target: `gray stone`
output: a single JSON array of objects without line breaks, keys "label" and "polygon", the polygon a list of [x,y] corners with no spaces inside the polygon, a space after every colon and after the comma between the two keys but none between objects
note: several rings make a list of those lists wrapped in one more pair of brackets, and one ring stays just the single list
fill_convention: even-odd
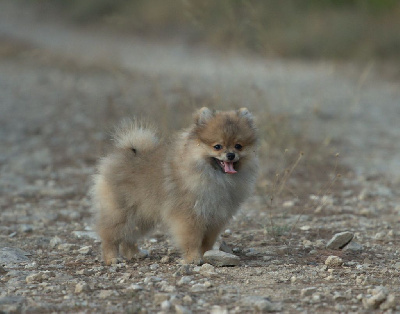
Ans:
[{"label": "gray stone", "polygon": [[73,231],[72,234],[78,238],[87,238],[91,239],[100,240],[99,236],[98,235],[95,231]]},{"label": "gray stone", "polygon": [[233,254],[233,252],[232,248],[227,245],[225,241],[222,241],[219,247],[219,250],[230,254]]},{"label": "gray stone", "polygon": [[310,296],[317,291],[317,288],[315,287],[308,287],[301,290],[301,297]]},{"label": "gray stone", "polygon": [[193,267],[194,266],[187,264],[180,266],[176,272],[174,274],[175,277],[179,276],[190,275],[193,273]]},{"label": "gray stone", "polygon": [[204,261],[205,262],[215,266],[235,266],[239,265],[240,261],[239,257],[235,255],[220,251],[216,250],[212,250],[205,252],[205,253],[203,257]]},{"label": "gray stone", "polygon": [[190,276],[183,276],[177,283],[177,285],[182,285],[190,283],[192,281],[192,277]]},{"label": "gray stone", "polygon": [[28,224],[21,224],[18,229],[19,229],[20,232],[29,233],[33,231],[34,227],[32,225]]},{"label": "gray stone", "polygon": [[197,283],[195,284],[191,287],[191,291],[193,292],[197,292],[204,291],[208,288],[203,284],[201,283]]},{"label": "gray stone", "polygon": [[27,256],[31,255],[31,254],[22,250],[18,248],[6,247],[4,247],[0,249],[0,264],[4,266],[11,267],[18,263],[29,262],[29,258]]},{"label": "gray stone", "polygon": [[280,303],[275,303],[271,302],[268,298],[264,297],[256,296],[248,296],[243,299],[242,302],[243,305],[252,307],[254,310],[262,312],[272,312],[281,311],[282,307]]},{"label": "gray stone", "polygon": [[143,287],[141,285],[135,284],[133,284],[129,286],[128,289],[132,290],[137,291],[143,290]]},{"label": "gray stone", "polygon": [[150,265],[150,270],[157,270],[159,268],[159,264],[155,263]]},{"label": "gray stone", "polygon": [[329,242],[327,243],[326,248],[329,249],[336,250],[344,248],[345,246],[349,244],[352,239],[353,239],[354,235],[353,233],[346,231],[347,232],[343,232],[335,234]]},{"label": "gray stone", "polygon": [[360,244],[352,241],[347,245],[345,246],[343,250],[355,253],[359,253],[359,252],[363,251],[364,247]]}]

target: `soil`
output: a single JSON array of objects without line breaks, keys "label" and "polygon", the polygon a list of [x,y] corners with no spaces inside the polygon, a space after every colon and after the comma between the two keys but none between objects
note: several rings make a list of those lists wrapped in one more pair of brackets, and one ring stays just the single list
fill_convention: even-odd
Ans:
[{"label": "soil", "polygon": [[[231,53],[223,54],[178,42],[150,42],[145,39],[112,33],[99,27],[83,28],[42,17],[34,8],[21,9],[15,2],[1,1],[0,6],[0,273],[0,312],[178,312],[244,313],[249,312],[400,312],[399,242],[400,206],[400,82],[382,75],[379,64],[356,65],[348,63],[271,60]],[[139,244],[149,254],[108,267],[100,259],[100,242],[91,229],[92,217],[89,190],[97,159],[106,152],[111,128],[125,116],[139,115],[155,121],[162,132],[172,131],[190,123],[192,109],[205,105],[220,108],[247,106],[256,114],[262,135],[260,178],[254,195],[227,227],[218,243],[223,250],[232,252],[240,258],[240,265],[232,267],[182,265],[180,256],[166,234],[158,230]],[[342,250],[325,247],[333,236],[341,231],[351,231],[355,237]],[[337,263],[325,264],[329,256],[338,256]],[[305,152],[299,164],[295,164],[299,149]]]}]

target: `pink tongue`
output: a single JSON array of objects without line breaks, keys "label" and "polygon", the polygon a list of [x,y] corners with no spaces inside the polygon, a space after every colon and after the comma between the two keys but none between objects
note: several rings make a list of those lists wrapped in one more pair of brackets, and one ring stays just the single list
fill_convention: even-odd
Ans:
[{"label": "pink tongue", "polygon": [[224,161],[224,169],[225,173],[233,174],[238,172],[233,168],[233,162],[228,162]]}]

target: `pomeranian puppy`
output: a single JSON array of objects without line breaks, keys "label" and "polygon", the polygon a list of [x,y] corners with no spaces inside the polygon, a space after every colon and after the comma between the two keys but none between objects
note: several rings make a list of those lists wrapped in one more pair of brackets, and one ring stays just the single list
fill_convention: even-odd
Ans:
[{"label": "pomeranian puppy", "polygon": [[155,128],[135,120],[121,125],[115,132],[115,146],[110,154],[100,160],[92,192],[97,211],[95,227],[102,241],[102,253],[105,263],[109,265],[117,261],[118,253],[130,260],[138,251],[137,240],[160,223],[165,225],[183,254],[186,263],[202,264],[202,255],[212,248],[221,230],[251,193],[256,179],[258,166],[257,153],[258,138],[252,114],[245,108],[225,112],[213,111],[205,107],[195,113],[193,125],[177,134],[175,138],[169,141],[161,141],[157,135]]}]

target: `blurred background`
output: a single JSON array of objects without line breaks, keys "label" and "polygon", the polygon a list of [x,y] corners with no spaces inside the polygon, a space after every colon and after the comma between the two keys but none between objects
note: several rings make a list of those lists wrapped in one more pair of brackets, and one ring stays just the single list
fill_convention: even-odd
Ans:
[{"label": "blurred background", "polygon": [[179,39],[191,45],[206,44],[218,49],[236,49],[269,57],[301,58],[312,59],[350,59],[359,61],[373,59],[398,61],[400,57],[400,3],[395,0],[305,0],[299,1],[291,0],[285,1],[267,0],[263,1],[225,0],[218,1],[180,0],[171,1],[153,0],[134,0],[130,1],[118,0],[58,0],[52,1],[40,0],[36,2],[44,7],[48,6],[57,11],[58,15],[82,25],[100,24],[116,30],[154,39]]}]

